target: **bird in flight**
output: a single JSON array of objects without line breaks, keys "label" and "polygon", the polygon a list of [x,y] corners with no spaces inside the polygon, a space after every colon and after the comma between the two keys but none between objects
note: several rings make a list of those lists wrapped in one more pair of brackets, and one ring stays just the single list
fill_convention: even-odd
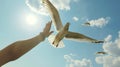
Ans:
[{"label": "bird in flight", "polygon": [[104,52],[98,52],[95,54],[100,55],[104,55],[108,53]]},{"label": "bird in flight", "polygon": [[88,22],[87,22],[82,25],[89,26],[90,26],[90,23]]},{"label": "bird in flight", "polygon": [[[104,41],[97,40],[92,38],[80,33],[74,32],[68,30],[69,28],[70,23],[66,23],[66,24],[64,27],[63,25],[58,11],[54,5],[48,0],[42,0],[42,2],[44,6],[47,10],[52,20],[52,22],[57,32],[58,32],[56,36],[48,38],[48,41],[49,39],[51,43],[52,41],[52,45],[56,47],[60,47],[58,46],[62,44],[63,46],[63,42],[61,41],[63,38],[70,39],[83,42],[86,41],[84,42],[98,43],[103,43]],[[51,40],[54,39],[53,41]],[[51,36],[53,36],[52,34]]]}]

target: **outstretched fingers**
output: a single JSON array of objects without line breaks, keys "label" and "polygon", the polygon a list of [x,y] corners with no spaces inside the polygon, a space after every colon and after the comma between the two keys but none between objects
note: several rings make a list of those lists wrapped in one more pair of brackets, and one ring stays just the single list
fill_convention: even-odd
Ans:
[{"label": "outstretched fingers", "polygon": [[51,23],[53,22],[48,22],[45,27],[44,30],[44,32],[49,32],[51,27]]},{"label": "outstretched fingers", "polygon": [[52,22],[48,22],[45,27],[43,31],[44,34],[47,38],[52,32],[53,34],[53,31],[50,31]]}]

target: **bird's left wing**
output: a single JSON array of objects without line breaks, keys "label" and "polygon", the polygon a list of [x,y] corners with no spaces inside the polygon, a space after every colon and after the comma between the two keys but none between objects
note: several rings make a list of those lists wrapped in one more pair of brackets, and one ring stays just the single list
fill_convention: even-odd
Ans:
[{"label": "bird's left wing", "polygon": [[57,8],[56,10],[56,6],[55,8],[54,5],[48,0],[42,0],[43,4],[47,10],[50,15],[51,18],[56,30],[59,31],[63,28],[63,27],[59,14]]}]

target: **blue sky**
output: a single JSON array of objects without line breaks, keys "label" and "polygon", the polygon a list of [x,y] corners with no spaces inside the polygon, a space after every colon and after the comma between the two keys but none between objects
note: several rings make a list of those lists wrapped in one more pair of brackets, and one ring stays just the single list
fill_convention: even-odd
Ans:
[{"label": "blue sky", "polygon": [[[95,44],[91,43],[79,42],[67,40],[63,39],[65,46],[66,47],[58,49],[53,47],[49,44],[49,43],[47,39],[43,42],[41,43],[33,49],[17,60],[6,64],[2,67],[107,67],[107,65],[112,67],[120,67],[119,63],[111,64],[115,61],[120,62],[120,52],[116,52],[120,50],[120,34],[118,33],[120,30],[120,21],[119,23],[120,15],[120,1],[118,0],[68,0],[49,0],[56,6],[59,11],[63,24],[66,24],[66,22],[70,22],[70,26],[69,30],[72,31],[81,33],[93,38],[100,40],[108,39],[112,39],[106,43],[102,44]],[[35,3],[38,1],[36,0],[8,0],[0,0],[0,45],[0,49],[2,49],[12,43],[19,40],[22,40],[31,38],[35,36],[41,32],[47,22],[50,21],[50,18],[51,17],[41,14],[45,12],[41,12],[37,10],[39,7],[39,3]],[[103,56],[105,55],[100,56],[94,54],[99,51],[104,51],[108,52],[108,55]],[[33,23],[30,23],[30,21],[27,21],[27,18],[31,18],[29,15],[34,16]],[[31,9],[28,5],[27,7],[26,1],[29,1],[29,3],[36,11],[31,10]],[[87,26],[81,25],[88,21],[91,25],[92,26]],[[115,45],[116,50],[110,46],[112,46],[111,44]],[[97,27],[95,23],[103,22],[99,24],[98,25]],[[55,30],[52,24],[52,29],[50,29],[55,31]],[[111,60],[111,62],[107,63],[108,60]],[[72,18],[75,17],[77,18],[77,20]],[[102,24],[102,27],[98,26]],[[60,5],[63,4],[63,6]]]}]

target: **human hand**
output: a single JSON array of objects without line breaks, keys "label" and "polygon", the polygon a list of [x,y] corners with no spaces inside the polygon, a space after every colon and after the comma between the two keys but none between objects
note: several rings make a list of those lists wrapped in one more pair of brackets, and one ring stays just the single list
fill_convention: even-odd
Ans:
[{"label": "human hand", "polygon": [[52,33],[54,32],[52,31],[50,31],[51,26],[52,22],[53,21],[51,21],[47,23],[43,31],[43,35],[46,37],[47,37]]}]

